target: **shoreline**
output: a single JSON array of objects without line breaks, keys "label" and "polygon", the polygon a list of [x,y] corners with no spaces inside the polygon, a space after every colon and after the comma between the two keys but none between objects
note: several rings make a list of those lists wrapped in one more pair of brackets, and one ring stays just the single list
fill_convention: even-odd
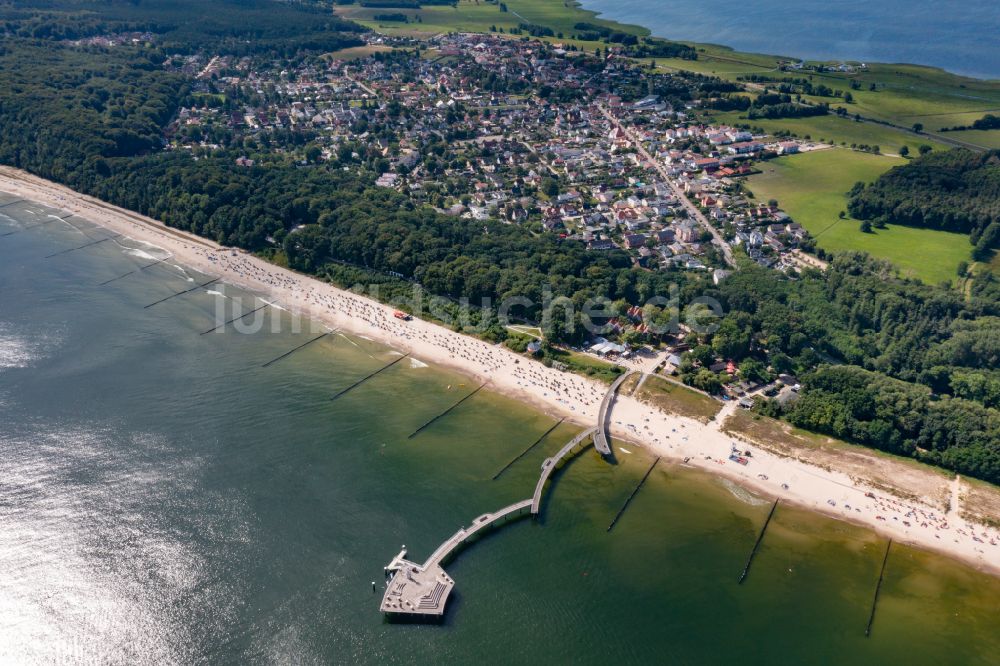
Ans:
[{"label": "shoreline", "polygon": [[[262,297],[335,329],[365,337],[424,362],[452,370],[485,384],[492,390],[581,426],[592,427],[607,387],[601,382],[550,368],[510,350],[416,318],[405,323],[392,317],[393,308],[305,275],[273,265],[241,250],[228,248],[11,167],[0,167],[0,192],[65,211],[138,242],[147,243],[168,252],[178,263]],[[735,402],[728,403],[709,424],[662,411],[631,396],[618,395],[609,418],[615,440],[641,446],[651,454],[721,476],[757,493],[872,529],[883,536],[957,559],[980,570],[1000,577],[1000,544],[1000,530],[962,519],[956,500],[947,512],[926,502],[903,499],[905,492],[889,496],[883,488],[858,482],[845,472],[823,468],[741,442],[740,448],[751,447],[754,455],[746,468],[727,459],[736,437],[721,431],[728,417],[738,408]],[[958,499],[960,482],[954,480],[952,497]]]},{"label": "shoreline", "polygon": [[615,17],[606,9],[596,9],[588,6],[587,0],[572,0],[571,5],[599,20],[626,28],[639,29],[643,31],[649,36],[691,46],[696,49],[707,47],[726,51],[735,58],[742,56],[762,57],[810,63],[827,63],[834,62],[857,63],[865,62],[869,65],[915,67],[938,71],[954,77],[976,81],[995,82],[1000,81],[1000,73],[988,76],[955,71],[943,65],[904,61],[885,61],[878,59],[866,59],[853,56],[830,57],[826,58],[801,55],[764,53],[751,49],[747,50],[727,44],[709,41],[700,41],[696,39],[659,34],[645,23],[632,22],[624,17],[620,19]]}]

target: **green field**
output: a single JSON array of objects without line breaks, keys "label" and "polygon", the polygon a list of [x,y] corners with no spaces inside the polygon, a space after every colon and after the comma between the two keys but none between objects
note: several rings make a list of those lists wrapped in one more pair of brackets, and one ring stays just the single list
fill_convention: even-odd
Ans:
[{"label": "green field", "polygon": [[617,365],[580,352],[554,347],[545,355],[553,361],[563,364],[568,371],[591,377],[610,384],[621,374],[622,369]]},{"label": "green field", "polygon": [[508,12],[501,12],[499,5],[478,0],[459,0],[458,6],[426,6],[419,9],[392,9],[391,13],[402,13],[410,17],[410,23],[376,21],[373,16],[387,13],[387,9],[369,8],[351,5],[336,7],[337,13],[345,18],[356,21],[383,33],[393,35],[423,35],[453,32],[490,32],[492,28],[508,30],[524,23],[546,26],[562,37],[549,38],[549,41],[560,41],[592,51],[599,47],[603,49],[606,45],[602,42],[576,40],[571,38],[577,31],[573,25],[582,21],[605,26],[640,35],[649,35],[648,30],[639,26],[631,26],[597,18],[595,13],[584,10],[572,3],[567,4],[560,0],[504,0]]},{"label": "green field", "polygon": [[[642,400],[668,412],[696,419],[704,423],[714,419],[721,408],[721,403],[714,399],[703,394],[652,374],[647,379],[636,397]],[[626,386],[621,389],[625,392]]]},{"label": "green field", "polygon": [[327,54],[327,57],[336,60],[340,60],[351,61],[366,58],[376,53],[393,51],[393,49],[389,47],[374,45],[367,45],[363,46],[353,47],[343,49]]},{"label": "green field", "polygon": [[946,136],[990,149],[1000,149],[1000,130],[968,130],[970,131],[950,132]]},{"label": "green field", "polygon": [[[866,71],[853,74],[813,74],[809,76],[815,84],[823,84],[833,89],[852,93],[855,102],[847,105],[836,98],[806,96],[810,101],[830,103],[833,108],[842,107],[850,113],[888,122],[909,129],[919,122],[928,138],[937,137],[952,139],[985,147],[992,147],[1000,143],[1000,131],[979,132],[941,133],[940,128],[968,124],[990,112],[997,112],[1000,107],[1000,82],[975,80],[950,74],[937,69],[907,65],[888,65],[874,64]],[[808,76],[802,73],[782,73],[781,77],[790,78]],[[850,84],[852,80],[859,84],[859,89],[851,89]],[[868,89],[873,83],[876,87],[875,92]]]},{"label": "green field", "polygon": [[[989,148],[1000,146],[1000,130],[979,132],[941,133],[940,128],[968,124],[988,113],[1000,113],[1000,81],[985,81],[958,76],[935,68],[911,65],[869,64],[868,68],[850,73],[781,71],[776,69],[777,57],[737,53],[718,47],[699,46],[699,61],[693,63],[677,60],[660,60],[656,63],[662,67],[713,74],[731,81],[754,73],[778,79],[807,78],[817,85],[822,84],[832,89],[853,94],[854,102],[846,105],[840,98],[809,96],[803,97],[813,102],[827,102],[834,108],[843,107],[850,113],[887,122],[909,129],[916,123],[923,125],[927,144],[935,135]],[[910,136],[910,141],[921,141],[916,137]]]},{"label": "green field", "polygon": [[926,144],[937,150],[946,150],[950,147],[933,140],[930,136],[920,138],[885,125],[856,121],[832,115],[814,117],[770,120],[762,119],[750,121],[745,119],[740,112],[706,112],[706,120],[719,124],[740,125],[748,124],[754,127],[760,127],[770,135],[783,130],[803,138],[808,137],[812,140],[849,146],[853,144],[878,145],[883,153],[896,155],[902,146],[908,146],[911,155],[916,155],[918,147],[922,144]]},{"label": "green field", "polygon": [[960,261],[968,261],[971,247],[966,235],[933,230],[894,226],[868,233],[860,232],[858,221],[850,218],[839,220],[838,213],[846,208],[847,200],[846,193],[856,181],[870,182],[902,160],[885,156],[863,154],[841,149],[836,149],[776,159],[762,164],[763,173],[750,178],[747,184],[756,197],[762,200],[777,199],[781,207],[816,237],[818,246],[828,251],[860,250],[891,261],[900,268],[902,273],[932,283],[956,280],[956,267]]}]

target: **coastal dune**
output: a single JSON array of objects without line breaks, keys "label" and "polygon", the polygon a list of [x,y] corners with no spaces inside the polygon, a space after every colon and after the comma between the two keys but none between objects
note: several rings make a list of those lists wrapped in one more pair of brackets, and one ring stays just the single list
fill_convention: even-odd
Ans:
[{"label": "coastal dune", "polygon": [[[157,221],[114,206],[14,168],[0,166],[0,192],[69,212],[122,236],[160,248],[180,264],[237,287],[262,295],[282,308],[300,313],[332,329],[369,338],[408,354],[417,363],[429,363],[456,370],[494,390],[516,398],[532,406],[585,427],[594,427],[607,387],[600,382],[550,368],[507,349],[419,319],[404,321],[394,318],[392,307],[269,263],[251,255],[166,226]],[[738,407],[731,402],[709,423],[670,414],[625,394],[615,400],[609,422],[614,437],[646,448],[656,456],[716,473],[755,491],[868,527],[896,540],[927,548],[965,561],[982,570],[1000,576],[1000,531],[960,517],[960,480],[953,481],[952,501],[946,507],[935,501],[929,488],[916,500],[911,493],[866,483],[848,472],[822,466],[755,446],[751,464],[744,466],[727,460],[732,446],[748,447],[721,428]]]}]

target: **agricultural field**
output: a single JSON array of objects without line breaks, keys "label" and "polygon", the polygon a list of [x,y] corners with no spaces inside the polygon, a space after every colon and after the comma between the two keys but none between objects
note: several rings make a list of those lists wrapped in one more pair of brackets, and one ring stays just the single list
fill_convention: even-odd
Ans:
[{"label": "agricultural field", "polygon": [[[936,136],[988,147],[1000,143],[1000,131],[945,133],[938,131],[943,127],[968,124],[987,113],[1000,111],[1000,82],[969,79],[932,68],[908,65],[894,65],[872,64],[865,70],[851,73],[779,72],[751,72],[784,79],[808,78],[816,85],[823,84],[834,90],[852,93],[854,103],[846,104],[839,98],[808,96],[803,98],[817,103],[826,102],[833,108],[844,107],[850,114],[885,121],[906,129],[921,124],[927,140]],[[734,79],[739,76],[720,74],[724,78]],[[856,88],[850,87],[853,80]]]},{"label": "agricultural field", "polygon": [[717,112],[706,114],[706,120],[710,119],[712,123],[735,125],[749,125],[760,128],[770,134],[786,131],[798,137],[845,146],[858,145],[878,145],[882,153],[896,156],[903,145],[908,146],[911,155],[916,155],[919,145],[928,144],[935,150],[946,150],[950,147],[937,141],[929,136],[917,137],[911,134],[880,124],[856,121],[832,115],[801,118],[777,119],[760,119],[749,121],[738,112]]},{"label": "agricultural field", "polygon": [[[341,16],[390,35],[422,35],[452,32],[490,32],[492,28],[508,30],[524,23],[546,26],[562,37],[549,38],[591,50],[606,46],[603,42],[570,39],[577,31],[573,26],[578,22],[588,22],[639,35],[649,35],[648,30],[637,26],[630,26],[596,18],[595,14],[559,0],[504,0],[508,12],[502,12],[498,3],[475,0],[459,0],[457,6],[426,6],[419,9],[400,9],[368,8],[352,5],[338,6],[335,11]],[[373,17],[387,13],[404,14],[409,17],[409,22],[379,21]]]},{"label": "agricultural field", "polygon": [[778,73],[777,64],[781,57],[768,55],[737,52],[728,47],[711,44],[692,44],[698,52],[698,61],[692,61],[676,58],[659,58],[654,60],[659,68],[670,70],[684,70],[713,75],[732,80],[739,76],[758,74]]},{"label": "agricultural field", "polygon": [[392,51],[393,49],[389,47],[376,45],[366,45],[362,46],[352,47],[342,49],[329,53],[326,57],[336,60],[352,61],[362,59],[370,56],[376,53]]},{"label": "agricultural field", "polygon": [[958,132],[949,132],[947,135],[952,138],[967,142],[982,147],[990,149],[1000,149],[1000,130],[969,130]]},{"label": "agricultural field", "polygon": [[816,238],[818,247],[831,251],[860,250],[893,262],[903,273],[933,284],[957,280],[956,270],[960,261],[968,261],[971,248],[967,235],[933,230],[890,225],[885,229],[874,229],[872,233],[861,233],[859,221],[849,218],[839,219],[839,211],[846,211],[848,190],[858,181],[870,182],[893,166],[903,163],[901,159],[880,155],[863,154],[843,149],[833,149],[772,160],[761,165],[763,172],[748,179],[747,186],[760,200],[776,199],[781,207]]}]

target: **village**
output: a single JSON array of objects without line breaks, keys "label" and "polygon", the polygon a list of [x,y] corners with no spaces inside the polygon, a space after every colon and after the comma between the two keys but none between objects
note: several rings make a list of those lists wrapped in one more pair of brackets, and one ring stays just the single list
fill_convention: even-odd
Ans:
[{"label": "village", "polygon": [[[488,35],[454,33],[423,41],[370,35],[366,56],[353,59],[329,57],[292,63],[198,55],[174,57],[165,64],[193,77],[193,105],[185,107],[163,137],[169,150],[242,150],[237,165],[264,167],[272,160],[294,161],[303,168],[326,161],[347,169],[367,168],[377,174],[376,186],[396,190],[445,214],[479,222],[518,225],[527,234],[550,234],[600,252],[623,252],[643,271],[706,271],[716,285],[734,270],[732,248],[739,247],[756,263],[795,276],[800,269],[824,267],[826,263],[807,253],[815,246],[804,228],[779,209],[776,201],[757,201],[740,179],[755,172],[760,159],[828,148],[824,144],[763,136],[743,128],[709,125],[699,121],[705,80],[690,75],[654,76],[610,47],[604,56],[566,49],[545,42]],[[640,311],[613,319],[608,333],[616,342],[598,338],[583,351],[628,364],[635,346],[621,336],[627,330],[646,331]],[[674,339],[653,340],[658,350],[646,363],[670,374],[681,369],[680,355],[692,348],[682,332]],[[729,368],[727,387],[735,398],[760,386],[735,380],[735,368]],[[726,359],[705,359],[704,366],[726,372]]]}]

